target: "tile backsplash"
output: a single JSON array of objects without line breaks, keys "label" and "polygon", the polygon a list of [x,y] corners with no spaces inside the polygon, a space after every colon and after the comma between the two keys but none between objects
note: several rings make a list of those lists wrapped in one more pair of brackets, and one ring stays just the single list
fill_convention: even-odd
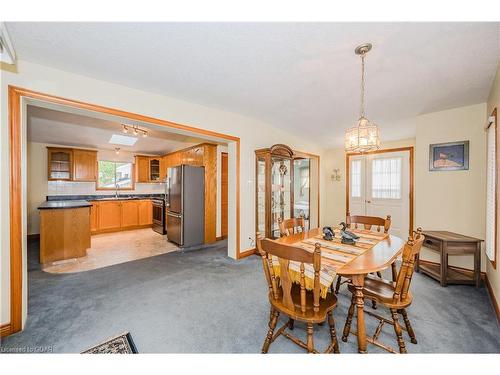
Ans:
[{"label": "tile backsplash", "polygon": [[[48,190],[47,195],[51,196],[54,195],[111,195],[115,194],[115,190],[96,190],[96,184],[93,182],[83,182],[61,181],[48,181]],[[119,192],[130,194],[159,194],[164,192],[164,183],[136,183],[134,190],[119,191]]]}]

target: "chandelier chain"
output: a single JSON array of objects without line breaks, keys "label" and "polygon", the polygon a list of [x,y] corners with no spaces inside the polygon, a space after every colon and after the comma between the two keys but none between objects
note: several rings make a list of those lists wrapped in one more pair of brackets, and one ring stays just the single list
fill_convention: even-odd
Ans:
[{"label": "chandelier chain", "polygon": [[365,117],[365,53],[362,53],[361,56],[361,99],[360,103],[361,103],[360,113],[360,117]]}]

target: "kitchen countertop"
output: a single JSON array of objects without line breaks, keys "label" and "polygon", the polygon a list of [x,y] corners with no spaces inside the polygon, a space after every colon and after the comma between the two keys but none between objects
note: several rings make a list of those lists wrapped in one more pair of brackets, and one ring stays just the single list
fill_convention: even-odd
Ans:
[{"label": "kitchen countertop", "polygon": [[43,202],[39,207],[38,205],[38,209],[66,209],[75,208],[90,207],[92,204],[87,201],[83,200],[63,200],[59,201],[47,201]]}]

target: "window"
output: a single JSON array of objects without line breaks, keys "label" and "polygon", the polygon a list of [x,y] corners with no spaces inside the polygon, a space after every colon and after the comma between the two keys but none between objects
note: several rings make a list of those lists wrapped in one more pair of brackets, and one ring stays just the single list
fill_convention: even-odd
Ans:
[{"label": "window", "polygon": [[401,169],[402,158],[380,158],[372,161],[372,198],[391,199],[401,199],[402,172]]},{"label": "window", "polygon": [[128,163],[109,161],[98,161],[98,175],[97,188],[104,189],[115,189],[117,184],[118,184],[119,189],[127,190],[133,188],[132,171],[133,163]]},{"label": "window", "polygon": [[351,187],[350,186],[351,193],[351,197],[355,197],[357,198],[361,197],[361,160],[352,160],[351,162],[350,171],[351,177],[350,175]]},{"label": "window", "polygon": [[492,262],[496,261],[495,257],[496,247],[496,177],[496,124],[494,123],[487,128],[487,187],[486,222],[485,251],[487,256]]}]

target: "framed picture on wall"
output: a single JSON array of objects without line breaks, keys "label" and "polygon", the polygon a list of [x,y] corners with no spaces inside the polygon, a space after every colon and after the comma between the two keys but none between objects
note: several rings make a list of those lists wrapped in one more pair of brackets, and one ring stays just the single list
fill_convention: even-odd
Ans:
[{"label": "framed picture on wall", "polygon": [[459,142],[454,142],[435,144],[431,144],[429,147],[429,171],[444,171],[467,170],[469,169],[469,141],[461,141]]}]

